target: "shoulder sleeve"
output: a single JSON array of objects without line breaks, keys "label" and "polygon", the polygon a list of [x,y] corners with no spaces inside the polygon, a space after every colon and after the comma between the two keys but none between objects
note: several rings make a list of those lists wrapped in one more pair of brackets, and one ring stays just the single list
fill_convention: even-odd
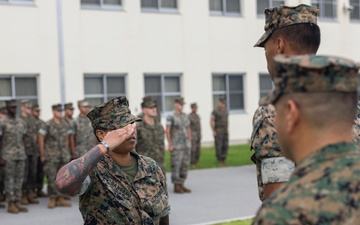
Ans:
[{"label": "shoulder sleeve", "polygon": [[42,123],[40,126],[39,133],[40,134],[44,136],[46,136],[49,124],[48,122],[44,123],[46,122]]},{"label": "shoulder sleeve", "polygon": [[258,160],[261,160],[265,158],[282,157],[282,154],[278,143],[277,134],[275,127],[274,121],[275,115],[275,111],[274,106],[271,105],[267,106],[263,106],[258,108],[255,113],[253,120],[253,131],[251,137],[251,149],[255,151],[255,155]]},{"label": "shoulder sleeve", "polygon": [[211,114],[211,118],[215,119],[216,115],[216,110],[213,110]]},{"label": "shoulder sleeve", "polygon": [[171,126],[173,122],[173,117],[174,116],[170,115],[168,116],[167,116],[166,120],[166,124],[167,126]]}]

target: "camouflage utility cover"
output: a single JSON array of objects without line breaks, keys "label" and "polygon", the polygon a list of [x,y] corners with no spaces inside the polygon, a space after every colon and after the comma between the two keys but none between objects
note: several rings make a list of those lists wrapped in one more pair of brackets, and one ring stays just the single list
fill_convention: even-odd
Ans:
[{"label": "camouflage utility cover", "polygon": [[90,111],[87,116],[92,123],[93,128],[100,128],[108,130],[113,130],[121,128],[125,126],[134,122],[142,121],[142,119],[138,118],[131,114],[129,107],[129,102],[125,96],[123,96],[114,98],[109,101],[104,103]]},{"label": "camouflage utility cover", "polygon": [[260,105],[273,104],[284,94],[295,93],[306,93],[313,92],[311,93],[332,92],[357,92],[357,77],[359,66],[351,60],[339,57],[331,56],[302,55],[296,56],[276,55],[274,59],[276,66],[276,72],[274,81],[275,89],[265,98],[261,99]]},{"label": "camouflage utility cover", "polygon": [[273,8],[269,8],[264,11],[266,19],[264,30],[265,28],[265,32],[261,37],[253,47],[264,47],[266,40],[270,37],[274,30],[284,27],[296,24],[305,23],[317,24],[317,17],[319,9],[315,7],[303,4],[293,7],[281,5]]},{"label": "camouflage utility cover", "polygon": [[360,152],[354,143],[339,143],[327,146],[318,150],[302,161],[297,166],[289,181],[279,189],[268,199],[263,204],[254,220],[254,225],[260,225],[264,224],[268,225],[285,224],[326,224],[330,225],[341,224],[359,224],[360,216],[360,211],[358,206],[360,205],[360,191],[358,187],[360,186]]}]

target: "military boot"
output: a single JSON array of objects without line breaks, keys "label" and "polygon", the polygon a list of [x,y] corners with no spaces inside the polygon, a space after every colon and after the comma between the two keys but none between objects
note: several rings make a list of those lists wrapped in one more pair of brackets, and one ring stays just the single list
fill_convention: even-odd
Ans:
[{"label": "military boot", "polygon": [[0,208],[5,208],[5,205],[1,204],[0,203]]},{"label": "military boot", "polygon": [[71,203],[67,201],[62,197],[58,197],[56,202],[56,206],[69,207],[71,207]]},{"label": "military boot", "polygon": [[37,199],[36,200],[30,192],[27,196],[28,202],[30,204],[39,204],[39,201]]},{"label": "military boot", "polygon": [[24,205],[28,205],[29,203],[27,196],[27,193],[23,193],[21,199],[21,204]]},{"label": "military boot", "polygon": [[53,209],[51,208],[55,208],[56,204],[56,197],[50,197],[50,200],[48,204],[48,208]]},{"label": "military boot", "polygon": [[182,184],[181,183],[181,187],[184,193],[190,193],[191,191],[192,190],[187,188]]},{"label": "military boot", "polygon": [[41,190],[38,190],[36,194],[38,198],[39,197],[47,197],[47,194]]},{"label": "military boot", "polygon": [[23,207],[21,206],[19,201],[18,201],[14,203],[19,212],[28,212],[28,209],[25,207]]},{"label": "military boot", "polygon": [[181,184],[174,184],[174,193],[184,193],[184,191],[181,186]]},{"label": "military boot", "polygon": [[19,209],[16,207],[14,202],[9,202],[8,205],[8,211],[7,209],[8,213],[12,213],[15,214],[19,213]]},{"label": "military boot", "polygon": [[5,200],[5,195],[4,194],[0,194],[0,202],[4,202]]}]

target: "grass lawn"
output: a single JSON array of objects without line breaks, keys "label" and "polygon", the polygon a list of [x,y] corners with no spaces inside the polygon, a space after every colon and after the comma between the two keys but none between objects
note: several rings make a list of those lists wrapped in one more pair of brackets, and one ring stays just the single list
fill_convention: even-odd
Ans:
[{"label": "grass lawn", "polygon": [[239,220],[240,221],[236,221],[224,223],[213,224],[216,225],[251,225],[252,221],[252,219],[248,220],[241,221]]},{"label": "grass lawn", "polygon": [[[249,150],[249,145],[247,144],[243,144],[245,145],[234,145],[229,147],[228,155],[227,158],[226,162],[226,166],[237,166],[253,164],[250,158],[253,153],[253,152]],[[201,150],[200,158],[197,169],[200,169],[215,168],[219,167],[218,164],[215,153],[215,148],[213,147],[202,147]],[[170,152],[166,150],[165,159],[167,173],[171,171],[170,162]]]}]

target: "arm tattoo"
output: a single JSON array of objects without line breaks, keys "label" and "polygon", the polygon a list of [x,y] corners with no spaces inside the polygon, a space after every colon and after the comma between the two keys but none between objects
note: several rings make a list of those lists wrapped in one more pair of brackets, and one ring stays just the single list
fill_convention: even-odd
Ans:
[{"label": "arm tattoo", "polygon": [[56,182],[56,187],[60,193],[72,196],[76,195],[79,191],[83,182],[87,176],[96,165],[99,161],[104,155],[99,146],[94,146],[91,150],[81,157],[77,159],[72,161],[65,165],[59,170],[57,174],[55,184]]}]

